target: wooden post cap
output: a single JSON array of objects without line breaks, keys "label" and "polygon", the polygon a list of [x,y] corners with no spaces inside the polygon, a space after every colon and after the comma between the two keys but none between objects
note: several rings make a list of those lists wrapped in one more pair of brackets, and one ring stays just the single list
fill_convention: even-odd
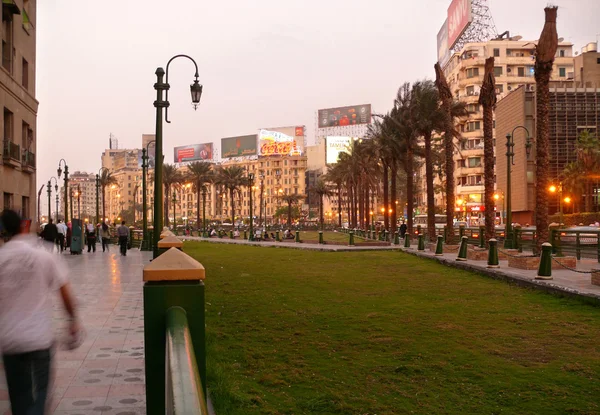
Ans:
[{"label": "wooden post cap", "polygon": [[175,236],[167,236],[163,238],[158,242],[158,248],[161,249],[174,247],[177,248],[181,248],[183,247],[183,243],[180,239]]},{"label": "wooden post cap", "polygon": [[170,236],[174,236],[176,235],[172,232],[168,230],[164,230],[160,235],[161,240],[162,239]]},{"label": "wooden post cap", "polygon": [[143,272],[143,281],[171,281],[194,280],[205,280],[205,269],[202,264],[180,250],[175,248],[171,248],[145,266]]}]

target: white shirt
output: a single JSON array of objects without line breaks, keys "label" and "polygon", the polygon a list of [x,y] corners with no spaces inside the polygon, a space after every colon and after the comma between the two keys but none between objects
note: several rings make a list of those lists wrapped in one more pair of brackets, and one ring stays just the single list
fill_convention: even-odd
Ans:
[{"label": "white shirt", "polygon": [[67,234],[67,226],[62,222],[56,225],[59,233],[65,235]]},{"label": "white shirt", "polygon": [[52,321],[52,297],[67,281],[67,269],[55,256],[44,250],[35,246],[36,239],[26,235],[20,235],[7,242],[0,250],[0,353],[12,354],[22,353],[50,348],[53,342]]}]

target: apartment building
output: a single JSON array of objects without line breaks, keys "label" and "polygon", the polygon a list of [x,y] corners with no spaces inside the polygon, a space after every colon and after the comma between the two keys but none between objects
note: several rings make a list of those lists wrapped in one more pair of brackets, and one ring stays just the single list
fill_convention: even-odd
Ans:
[{"label": "apartment building", "polygon": [[577,87],[585,87],[600,88],[600,53],[598,53],[597,44],[596,42],[589,43],[581,49],[581,53],[576,55],[574,59],[574,65],[575,79],[577,83]]},{"label": "apartment building", "polygon": [[36,0],[3,0],[1,9],[2,27],[2,64],[0,70],[0,105],[3,109],[2,126],[3,131],[2,144],[2,156],[0,160],[0,190],[3,200],[2,208],[17,209],[24,218],[33,221],[32,229],[37,229],[38,215],[36,211],[36,174],[37,120],[38,102],[35,97],[36,89],[35,79],[36,65]]},{"label": "apartment building", "polygon": [[[94,173],[75,171],[74,173],[70,173],[67,192],[69,198],[68,202],[69,212],[69,218],[79,218],[85,221],[89,221],[94,222],[96,215],[96,182]],[[62,214],[58,216],[64,218],[65,206],[65,191],[64,185],[59,189],[60,199],[60,211]],[[98,200],[101,204],[101,193]]]},{"label": "apartment building", "polygon": [[[452,56],[443,69],[452,92],[456,99],[466,103],[471,116],[459,123],[458,127],[462,135],[459,145],[459,150],[454,153],[457,208],[459,215],[473,225],[479,224],[484,215],[483,122],[482,109],[478,103],[479,93],[483,80],[485,59],[492,56],[496,59],[494,68],[498,101],[502,100],[505,96],[520,87],[527,91],[535,90],[534,67],[535,41],[521,41],[519,35],[515,37],[491,40],[487,42],[467,44]],[[552,75],[553,80],[573,80],[575,76],[573,46],[570,42],[559,42]],[[443,191],[436,194],[436,206],[444,207],[445,201]],[[422,207],[426,206],[426,194],[421,192],[417,204]],[[422,189],[426,188],[425,183],[420,183]],[[503,136],[499,136],[498,140],[504,140]],[[424,170],[420,176],[425,178]]]}]

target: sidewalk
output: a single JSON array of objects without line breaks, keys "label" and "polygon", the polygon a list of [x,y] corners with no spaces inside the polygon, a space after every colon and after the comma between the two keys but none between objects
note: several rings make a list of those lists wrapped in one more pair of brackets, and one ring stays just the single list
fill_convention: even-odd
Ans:
[{"label": "sidewalk", "polygon": [[[410,248],[401,248],[403,252],[409,253],[417,256],[436,260],[445,265],[485,274],[493,278],[501,279],[517,283],[524,286],[533,287],[560,294],[583,297],[600,302],[600,286],[592,285],[590,273],[580,273],[565,269],[552,269],[552,280],[536,280],[537,270],[525,270],[508,267],[508,261],[504,260],[499,261],[500,268],[487,268],[487,261],[456,261],[457,253],[446,253],[441,256],[435,256],[433,251],[417,251],[416,247]],[[589,271],[593,269],[600,269],[600,264],[596,260],[582,259],[577,262],[577,271]]]},{"label": "sidewalk", "polygon": [[[118,247],[111,245],[111,253],[103,253],[101,249],[95,253],[78,255],[63,254],[62,257],[71,270],[69,277],[78,305],[78,311],[86,331],[86,339],[81,347],[72,351],[60,350],[59,346],[54,357],[54,387],[49,396],[51,413],[60,415],[73,414],[94,415],[105,414],[145,414],[144,338],[143,306],[142,289],[142,268],[151,258],[151,253],[132,249],[125,258],[119,255]],[[57,295],[54,308],[55,332],[65,334],[68,320]],[[4,369],[0,368],[0,414],[10,414]]]}]

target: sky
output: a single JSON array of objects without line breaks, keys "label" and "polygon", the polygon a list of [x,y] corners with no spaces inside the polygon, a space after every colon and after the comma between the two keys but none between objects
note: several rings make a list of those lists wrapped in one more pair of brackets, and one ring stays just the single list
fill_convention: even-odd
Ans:
[{"label": "sky", "polygon": [[[37,123],[38,186],[55,174],[60,158],[67,160],[70,171],[97,172],[101,165],[101,152],[107,148],[111,132],[118,140],[120,148],[140,148],[142,133],[153,134],[155,129],[155,71],[176,54],[189,54],[197,63],[204,90],[200,106],[196,111],[192,108],[189,87],[193,80],[194,68],[190,61],[178,58],[170,65],[169,124],[164,123],[164,152],[169,163],[173,146],[211,142],[218,148],[222,137],[255,134],[259,128],[306,125],[309,144],[314,140],[316,111],[321,108],[372,103],[374,113],[390,110],[397,88],[403,83],[434,77],[433,65],[437,59],[436,35],[445,19],[450,0],[325,0],[234,0],[215,2],[192,0],[104,0],[100,2],[83,2],[79,0],[37,0],[37,37],[36,94],[40,103]],[[498,34],[507,30],[528,40],[536,40],[543,28],[545,0],[488,0]],[[599,0],[553,0],[558,7],[558,35],[573,43],[575,51],[600,36],[600,27],[596,20],[600,10]]]}]

